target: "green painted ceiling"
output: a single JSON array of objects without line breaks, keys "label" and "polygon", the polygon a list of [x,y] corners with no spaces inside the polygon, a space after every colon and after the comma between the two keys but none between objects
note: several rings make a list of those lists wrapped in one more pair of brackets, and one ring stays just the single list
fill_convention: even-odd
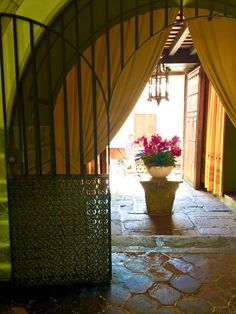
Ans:
[{"label": "green painted ceiling", "polygon": [[24,0],[0,0],[0,11],[2,12],[6,12],[13,13],[18,9],[20,5],[23,1]]},{"label": "green painted ceiling", "polygon": [[[63,7],[72,2],[71,0],[0,0],[0,12],[16,13],[16,14],[31,18],[42,23],[47,24],[63,9]],[[197,1],[199,8],[206,8],[216,10],[214,11],[224,12],[225,5],[226,3],[228,7],[226,11],[236,18],[236,5],[235,0],[199,0]],[[125,7],[135,8],[135,0],[126,0],[122,2]],[[194,7],[196,0],[184,0],[182,4],[186,7]],[[168,0],[168,7],[178,6],[180,1],[178,0]],[[78,7],[81,8],[92,0],[78,0]],[[109,0],[109,6],[113,6],[115,7],[119,6],[119,0]],[[165,7],[165,0],[160,0],[154,1],[156,6]],[[139,0],[138,4],[142,6],[149,5],[151,0]],[[103,7],[105,1],[101,0],[94,0],[93,2],[99,6]]]}]

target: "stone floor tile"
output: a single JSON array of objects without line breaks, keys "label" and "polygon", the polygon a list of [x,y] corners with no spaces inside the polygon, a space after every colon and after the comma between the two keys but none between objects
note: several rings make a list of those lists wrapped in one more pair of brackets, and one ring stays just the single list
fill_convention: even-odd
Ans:
[{"label": "stone floor tile", "polygon": [[211,205],[213,207],[218,205],[219,203],[219,199],[212,194],[210,193],[207,194],[206,192],[205,196],[203,193],[201,196],[196,196],[195,199],[198,205],[209,205],[207,206]]},{"label": "stone floor tile", "polygon": [[137,213],[133,212],[135,213],[125,212],[121,212],[121,216],[122,220],[124,223],[127,222],[131,223],[132,222],[140,221],[142,222],[143,220],[147,220],[147,222],[150,222],[150,218],[148,214],[144,212],[145,213]]},{"label": "stone floor tile", "polygon": [[222,276],[212,268],[211,267],[210,263],[206,264],[208,265],[204,265],[200,267],[194,267],[192,271],[189,272],[189,275],[194,278],[198,280],[199,282],[204,283],[215,282]]},{"label": "stone floor tile", "polygon": [[127,254],[123,253],[112,253],[112,262],[113,266],[118,265],[122,265],[128,260],[129,260],[130,257]]},{"label": "stone floor tile", "polygon": [[176,214],[174,213],[171,217],[171,221],[174,229],[190,229],[194,227],[193,223],[187,215],[183,213]]},{"label": "stone floor tile", "polygon": [[161,307],[158,311],[157,313],[160,314],[182,314],[182,311],[181,311],[175,307],[168,306],[162,307],[161,305]]},{"label": "stone floor tile", "polygon": [[136,219],[137,220],[128,220],[124,221],[124,223],[125,229],[135,231],[142,231],[149,230],[154,231],[154,227],[155,228],[151,220],[139,220],[137,216]]},{"label": "stone floor tile", "polygon": [[122,265],[114,265],[112,268],[112,281],[116,283],[119,283],[125,280],[130,278],[133,274],[132,272],[131,272]]},{"label": "stone floor tile", "polygon": [[181,230],[181,235],[184,236],[191,236],[189,237],[196,236],[200,236],[200,232],[194,227],[194,229]]},{"label": "stone floor tile", "polygon": [[117,210],[114,209],[114,207],[111,211],[111,219],[114,220],[120,220],[121,218],[121,212],[119,208],[119,205]]},{"label": "stone floor tile", "polygon": [[218,235],[225,236],[230,236],[232,234],[230,229],[228,228],[223,228],[225,229],[218,227],[197,227],[197,229],[200,234],[200,235],[204,236],[206,235],[210,235],[214,236],[215,235],[220,236]]},{"label": "stone floor tile", "polygon": [[[119,251],[122,246],[125,246],[126,248],[136,246],[140,246],[148,248],[156,248],[156,241],[155,237],[148,237],[144,236],[140,235],[142,236],[128,236],[130,237],[116,236],[112,237],[112,246],[116,246],[117,248],[118,249],[114,252],[121,252]],[[135,252],[135,250],[132,250],[132,252]],[[146,251],[147,251],[147,249],[143,250]],[[127,252],[127,251],[128,250],[124,251]]]},{"label": "stone floor tile", "polygon": [[169,259],[169,256],[165,254],[160,254],[155,251],[150,251],[145,254],[145,260],[148,261],[149,264],[154,265],[154,266],[159,265],[165,262]]},{"label": "stone floor tile", "polygon": [[130,289],[130,291],[137,293],[144,293],[152,286],[154,282],[152,278],[150,276],[133,274],[130,278],[125,278],[123,281],[126,286]]},{"label": "stone floor tile", "polygon": [[131,314],[156,314],[159,307],[159,304],[152,299],[144,295],[136,295],[131,298],[125,303],[124,308],[128,310]]},{"label": "stone floor tile", "polygon": [[99,291],[101,296],[103,296],[107,303],[114,305],[121,305],[125,303],[131,296],[131,294],[128,289],[118,284],[113,283],[107,288],[101,288]]},{"label": "stone floor tile", "polygon": [[163,305],[174,305],[177,300],[181,297],[181,293],[176,290],[168,285],[166,284],[159,284],[157,285],[156,285],[152,288],[149,291],[150,296],[151,296],[156,299]]},{"label": "stone floor tile", "polygon": [[211,228],[223,228],[236,227],[236,221],[235,221],[229,217],[220,217],[222,216],[216,217],[213,214],[210,218],[208,214],[208,216],[203,216],[199,217],[195,216],[192,218],[195,224],[200,228],[206,228],[204,227]]},{"label": "stone floor tile", "polygon": [[159,266],[150,268],[147,274],[148,274],[157,282],[166,282],[170,280],[174,275],[173,273],[167,270],[161,265]]},{"label": "stone floor tile", "polygon": [[122,224],[120,220],[112,220],[111,223],[111,231],[112,235],[117,235],[122,234]]},{"label": "stone floor tile", "polygon": [[[183,248],[188,250],[188,254],[189,252],[190,254],[192,249],[199,249],[202,254],[203,250],[201,249],[206,249],[206,252],[208,252],[212,249],[220,250],[228,248],[232,251],[232,247],[227,238],[223,237],[206,237],[198,236],[200,237],[177,236],[173,237],[159,236],[156,239],[157,246],[160,251],[160,247],[171,248],[170,252],[173,252],[175,248]],[[236,248],[236,244],[235,242],[235,246]]]},{"label": "stone floor tile", "polygon": [[176,274],[185,273],[187,273],[193,269],[193,268],[192,264],[189,263],[180,259],[176,258],[170,258],[164,265],[165,268],[170,271]]},{"label": "stone floor tile", "polygon": [[180,291],[184,292],[185,293],[193,293],[197,291],[201,284],[198,280],[193,278],[188,275],[178,275],[171,279],[171,281],[170,281],[172,286]]},{"label": "stone floor tile", "polygon": [[189,298],[184,298],[184,299],[177,302],[177,306],[182,310],[185,312],[183,313],[196,314],[209,314],[213,312],[213,308],[207,301],[195,298],[191,298],[191,297]]},{"label": "stone floor tile", "polygon": [[200,266],[204,265],[208,263],[208,258],[201,255],[194,255],[188,254],[190,255],[183,255],[182,258],[186,261],[196,266]]},{"label": "stone floor tile", "polygon": [[219,288],[217,288],[216,284],[206,284],[201,287],[199,292],[197,295],[198,297],[207,301],[214,307],[226,307],[227,305],[228,300],[227,299]]},{"label": "stone floor tile", "polygon": [[125,229],[126,230],[122,233],[125,235],[133,236],[134,235],[139,235],[137,236],[141,235],[150,236],[154,234],[155,232],[152,230],[138,230],[132,231]]},{"label": "stone floor tile", "polygon": [[144,259],[133,258],[135,259],[130,259],[126,262],[124,264],[126,268],[127,268],[134,273],[144,273],[148,266],[147,261],[146,263]]},{"label": "stone floor tile", "polygon": [[235,216],[235,215],[231,209],[226,206],[224,207],[213,208],[210,206],[204,206],[204,216],[206,216],[214,218],[214,217],[216,218],[220,217],[225,218],[232,218],[232,220]]}]

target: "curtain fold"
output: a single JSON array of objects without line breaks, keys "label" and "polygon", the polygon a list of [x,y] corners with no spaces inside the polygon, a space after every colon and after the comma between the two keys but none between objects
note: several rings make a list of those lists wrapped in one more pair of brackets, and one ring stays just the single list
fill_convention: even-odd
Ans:
[{"label": "curtain fold", "polygon": [[[215,18],[211,20],[203,19],[198,19],[188,20],[187,22],[195,47],[204,70],[219,96],[227,114],[236,127],[236,95],[235,91],[236,81],[236,59],[234,55],[236,48],[236,20],[231,19]],[[194,9],[190,9],[184,8],[184,17],[189,18],[194,17]],[[203,10],[199,10],[199,15],[208,15],[210,11]]]},{"label": "curtain fold", "polygon": [[206,190],[220,196],[223,194],[223,157],[224,135],[225,115],[225,111],[219,97],[216,92],[211,83],[209,85],[209,93],[207,123],[207,133],[206,144],[205,183]]},{"label": "curtain fold", "polygon": [[[107,34],[104,34],[94,42],[93,46],[89,47],[83,54],[88,63],[81,59],[81,75],[82,113],[83,111],[82,124],[83,133],[82,137],[83,143],[84,160],[87,163],[94,159],[95,133],[97,134],[97,151],[99,155],[104,150],[107,145],[107,141],[108,127],[107,122],[109,113],[110,129],[110,140],[116,134],[128,116],[143,90],[150,76],[155,65],[158,61],[160,57],[169,34],[170,28],[165,28],[165,9],[159,9],[154,12],[153,23],[156,31],[162,31],[149,40],[149,33],[150,17],[148,13],[138,16],[138,42],[140,47],[136,52],[135,43],[135,18],[125,21],[123,26],[124,32],[124,36],[123,47],[121,43],[122,38],[120,25],[115,26],[109,30],[109,51],[107,48]],[[80,152],[79,140],[81,135],[79,132],[78,86],[75,66],[67,76],[67,96],[68,107],[69,125],[70,167],[71,173],[79,173]],[[65,173],[65,152],[63,128],[61,124],[63,120],[63,111],[64,95],[62,89],[58,95],[56,102],[54,115],[55,121],[55,132],[57,157],[56,155],[57,173]],[[177,8],[169,9],[169,24],[174,21],[178,12]],[[95,89],[95,95],[91,68],[88,64],[94,65],[94,69],[99,82],[96,80]],[[108,102],[108,82],[110,82],[110,89],[112,97],[110,108],[107,108]],[[95,100],[97,115],[94,121],[93,103]],[[126,66],[122,69],[122,63]]]}]

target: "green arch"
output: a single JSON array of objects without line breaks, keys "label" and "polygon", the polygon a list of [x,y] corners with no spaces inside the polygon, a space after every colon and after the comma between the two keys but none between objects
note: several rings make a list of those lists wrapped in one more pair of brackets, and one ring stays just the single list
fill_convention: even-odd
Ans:
[{"label": "green arch", "polygon": [[[17,14],[28,17],[45,24],[49,24],[52,19],[71,1],[67,0],[55,0],[51,1],[45,0],[23,0],[22,2],[18,1],[18,8],[16,11]],[[219,12],[224,13],[226,1],[222,1],[218,0],[214,1],[208,0],[199,0],[198,3],[199,8],[212,9]],[[156,1],[152,1],[154,6],[165,7],[165,6],[172,7],[179,6],[181,1],[175,0],[167,1],[163,1],[159,1],[158,0],[159,4],[155,3]],[[228,14],[236,17],[236,6],[234,0],[227,1],[228,10]],[[123,5],[129,9],[135,9],[135,0],[125,0]],[[196,1],[194,0],[183,0],[183,7],[195,7]],[[79,9],[91,2],[91,0],[80,0],[78,6],[79,4]],[[150,4],[150,0],[139,0],[138,3],[143,7]],[[112,5],[115,10],[119,4],[119,1],[109,0],[110,6]],[[95,3],[97,2],[100,6],[104,5],[104,1],[96,0]],[[12,11],[8,12],[11,13]]]},{"label": "green arch", "polygon": [[[130,0],[121,1],[107,0],[86,0],[80,1],[58,0],[51,1],[45,0],[23,0],[16,11],[15,14],[37,21],[60,32],[60,23],[62,15],[66,25],[64,35],[75,46],[75,28],[73,24],[75,21],[74,16],[75,8],[74,3],[77,3],[79,23],[79,39],[80,37],[79,49],[81,53],[88,47],[95,38],[97,38],[109,28],[119,23],[122,15],[122,20],[126,20],[138,13],[139,14],[147,12],[151,9],[173,7],[182,7],[194,7],[197,1],[189,0],[180,1],[176,0],[162,1],[138,0],[140,1]],[[220,0],[216,1],[204,0],[198,0],[198,8],[205,8],[211,11],[217,11],[221,13],[236,17],[236,6],[233,0],[224,1]],[[13,72],[11,68],[12,62],[8,53],[5,53],[5,61],[9,66],[10,70],[6,76],[6,83],[9,88],[9,94],[6,95],[8,108],[11,108],[14,94],[14,86],[11,88],[12,76]],[[23,73],[26,64],[29,57],[27,50],[29,39],[22,35],[22,40],[24,44],[25,53],[23,53],[20,63],[21,73]],[[93,3],[93,8],[95,15],[92,36],[91,33],[91,25],[88,25],[91,3]],[[4,36],[9,46],[14,44],[7,39],[11,33],[11,28],[10,26],[5,29]],[[22,34],[25,34],[25,25],[18,26]],[[106,20],[106,4],[109,9],[109,21]],[[43,31],[39,30],[36,38],[40,38]],[[122,8],[119,3],[123,3]]]},{"label": "green arch", "polygon": [[[45,0],[23,0],[15,11],[15,14],[20,15],[50,26],[57,31],[60,30],[60,19],[63,13],[67,24],[67,28],[65,31],[65,36],[70,42],[75,43],[75,33],[70,31],[72,30],[74,12],[73,7],[74,3],[70,0],[55,0],[51,1]],[[80,44],[79,46],[80,52],[84,51],[91,43],[94,39],[99,37],[108,28],[120,22],[120,1],[108,0],[94,0],[93,3],[96,16],[93,33],[91,37],[90,27],[83,27],[79,29]],[[181,2],[184,7],[194,8],[196,3],[194,0],[186,0],[182,1],[174,0],[165,1],[149,0],[141,0],[137,1],[133,0],[123,0],[122,20],[126,20],[135,15],[135,13],[141,14],[150,10],[150,3],[152,4],[152,8],[180,7]],[[234,0],[223,1],[199,0],[198,3],[198,7],[207,9],[211,12],[216,11],[229,16],[236,17],[236,6]],[[81,21],[81,27],[87,23],[89,14],[89,6],[92,1],[90,0],[79,0],[78,3],[79,17]],[[25,42],[25,53],[22,54],[21,63],[22,74],[27,75],[24,71],[29,57],[29,53],[27,50],[28,42],[26,37]],[[109,6],[109,21],[106,21],[105,10],[107,2]],[[4,29],[4,35],[6,42],[10,31],[10,26]],[[73,55],[68,60],[68,70],[74,61]],[[11,62],[10,57],[12,55],[5,54],[4,62]],[[12,76],[10,72],[6,74],[6,79],[9,80],[9,84],[11,84]],[[38,42],[40,43],[42,32],[39,31],[37,35]],[[60,72],[58,72],[58,77],[55,81],[55,86],[60,81]],[[4,181],[5,178],[5,169],[0,171]],[[3,139],[3,135],[0,135],[1,150],[3,147],[3,154],[4,152],[4,144],[1,143],[1,136]],[[23,35],[25,29],[22,23],[21,28]],[[13,96],[7,100],[11,103],[13,100]],[[2,122],[0,116],[0,132]],[[41,49],[39,45],[37,49]]]}]

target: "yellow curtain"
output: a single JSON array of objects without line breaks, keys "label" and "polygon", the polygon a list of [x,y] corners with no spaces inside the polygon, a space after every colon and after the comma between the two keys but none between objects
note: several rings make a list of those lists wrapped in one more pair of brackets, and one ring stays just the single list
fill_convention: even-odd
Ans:
[{"label": "yellow curtain", "polygon": [[223,155],[224,135],[225,111],[221,102],[215,90],[210,83],[209,90],[207,124],[207,131],[205,167],[205,186],[207,190],[221,196],[223,192],[222,181],[223,183]]},{"label": "yellow curtain", "polygon": [[[109,30],[110,50],[109,48],[110,60],[110,83],[112,99],[109,115],[110,115],[110,130],[111,138],[116,134],[128,116],[139,97],[148,80],[155,65],[159,59],[171,29],[166,29],[161,32],[149,40],[149,13],[138,16],[139,44],[143,44],[135,53],[135,17],[129,20],[124,22],[124,47],[123,54],[125,67],[121,73],[121,68],[120,25],[115,26]],[[104,98],[108,99],[107,53],[106,44],[106,34],[104,34],[94,42],[94,66],[96,74],[104,91],[103,95],[100,85],[96,83],[97,125],[98,154],[102,152],[107,144],[107,115],[106,102]],[[83,135],[84,157],[86,163],[94,159],[94,140],[93,103],[92,74],[91,69],[86,62],[82,59],[82,82],[81,80],[82,87]],[[69,126],[71,173],[79,173],[79,136],[79,117],[78,108],[76,67],[75,66],[67,76],[67,83]],[[57,173],[65,173],[65,153],[63,127],[61,127],[63,120],[63,107],[64,102],[63,90],[61,90],[58,95],[56,102],[54,115],[55,121],[56,151]],[[154,11],[154,19],[155,31],[161,30],[165,28],[165,18],[164,9]],[[169,9],[169,23],[175,22],[174,21],[179,9]],[[92,50],[90,46],[83,54],[83,55],[90,64],[92,63]]]},{"label": "yellow curtain", "polygon": [[[195,19],[187,21],[190,32],[201,63],[209,79],[212,83],[219,96],[227,114],[236,127],[236,95],[235,91],[236,81],[236,60],[235,56],[236,46],[236,20],[212,18],[212,20],[202,19]],[[194,9],[184,9],[184,14],[186,18],[194,17]],[[200,10],[198,15],[207,15],[209,11]]]},{"label": "yellow curtain", "polygon": [[[166,29],[149,40],[142,48],[138,50],[136,54],[132,57],[120,75],[119,79],[114,86],[112,98],[110,114],[111,128],[111,138],[113,138],[127,118],[136,102],[139,98],[144,88],[145,87],[155,65],[159,60],[170,31],[170,29]],[[157,10],[154,15],[154,19],[156,22],[156,32],[164,27],[164,10]],[[145,27],[140,27],[140,39],[147,37],[148,14],[145,14],[143,24],[146,24]],[[170,22],[173,22],[177,14],[177,10],[172,8],[170,16]]]}]

